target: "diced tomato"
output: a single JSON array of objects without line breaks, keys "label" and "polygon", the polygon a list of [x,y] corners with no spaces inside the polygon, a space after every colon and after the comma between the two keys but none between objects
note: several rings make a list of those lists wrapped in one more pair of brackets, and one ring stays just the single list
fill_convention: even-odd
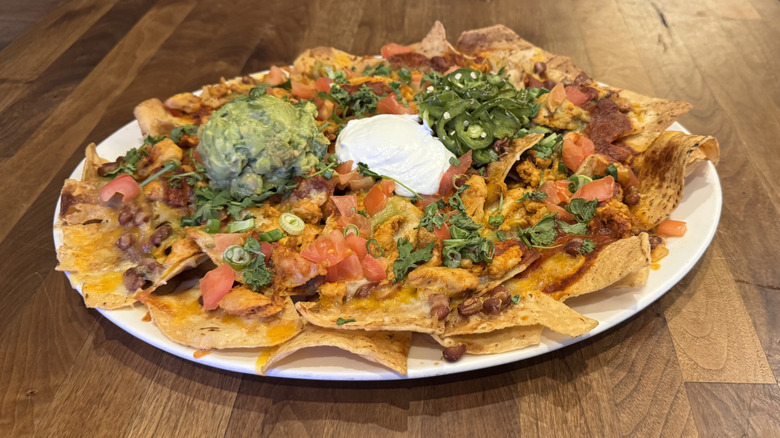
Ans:
[{"label": "diced tomato", "polygon": [[262,242],[261,245],[261,252],[265,257],[267,261],[271,255],[273,251],[273,246],[268,242]]},{"label": "diced tomato", "polygon": [[340,174],[336,175],[337,183],[337,187],[341,189],[347,187],[350,181],[363,178],[364,177],[355,171],[353,171],[346,174]]},{"label": "diced tomato", "polygon": [[127,174],[122,174],[104,186],[100,190],[100,198],[103,202],[107,202],[117,193],[122,194],[122,202],[128,202],[135,198],[140,193],[140,187],[133,177]]},{"label": "diced tomato", "polygon": [[348,257],[351,253],[348,247],[345,239],[341,231],[337,230],[333,230],[329,235],[321,235],[317,238],[301,252],[301,256],[315,263],[322,263],[326,266],[334,266],[341,261]]},{"label": "diced tomato", "polygon": [[460,164],[459,166],[455,166],[451,165],[442,177],[439,186],[439,194],[443,196],[449,196],[453,191],[452,180],[453,176],[463,174],[468,170],[472,163],[472,150],[469,150],[468,152],[459,158]]},{"label": "diced tomato", "polygon": [[446,223],[444,223],[441,228],[437,228],[434,224],[434,232],[436,235],[438,240],[441,240],[450,239],[451,237],[449,228]]},{"label": "diced tomato", "polygon": [[556,219],[559,219],[565,221],[572,221],[575,219],[573,215],[560,206],[549,202],[545,200],[545,203],[549,212],[552,213],[557,213]]},{"label": "diced tomato", "polygon": [[386,45],[381,48],[381,53],[382,57],[386,59],[392,56],[404,53],[408,53],[412,51],[412,49],[406,46],[400,45],[395,43],[391,43]]},{"label": "diced tomato", "polygon": [[565,89],[566,99],[576,106],[580,106],[588,101],[588,95],[580,91],[579,87],[575,86],[566,86]]},{"label": "diced tomato", "polygon": [[353,214],[350,216],[342,216],[337,220],[337,224],[341,229],[345,229],[350,224],[357,226],[360,232],[361,236],[367,236],[371,234],[372,228],[371,223],[371,219],[361,214]]},{"label": "diced tomato", "polygon": [[241,233],[218,233],[213,236],[216,250],[221,253],[225,251],[229,246],[236,245],[243,245],[245,238],[245,234]]},{"label": "diced tomato", "polygon": [[373,186],[364,199],[364,204],[365,208],[369,215],[373,216],[380,211],[386,206],[388,199],[380,184],[377,184]]},{"label": "diced tomato", "polygon": [[342,216],[349,216],[356,213],[355,212],[357,209],[357,197],[354,193],[350,195],[338,196],[331,196],[331,200],[337,208]]},{"label": "diced tomato", "polygon": [[264,81],[265,82],[272,85],[279,85],[283,83],[288,79],[284,71],[280,68],[276,66],[271,66],[269,73],[266,74]]},{"label": "diced tomato", "polygon": [[562,158],[565,165],[573,171],[576,171],[585,159],[588,156],[594,153],[595,147],[592,141],[581,133],[571,132],[565,135],[562,150]]},{"label": "diced tomato", "polygon": [[429,205],[435,202],[439,202],[438,201],[443,198],[439,195],[421,195],[422,199],[418,200],[415,204],[418,208],[423,209]]},{"label": "diced tomato", "polygon": [[393,196],[395,188],[395,182],[389,179],[382,179],[379,184],[383,192],[389,197]]},{"label": "diced tomato", "polygon": [[316,120],[321,121],[327,120],[331,115],[335,107],[335,103],[329,100],[315,97],[314,102],[318,109]]},{"label": "diced tomato", "polygon": [[331,88],[331,84],[333,83],[333,79],[326,77],[320,77],[322,78],[318,78],[315,82],[315,86],[317,91],[329,93]]},{"label": "diced tomato", "polygon": [[360,280],[364,277],[363,270],[360,260],[356,254],[354,252],[336,265],[329,267],[326,276],[326,281],[332,282],[339,281],[355,281]]},{"label": "diced tomato", "polygon": [[687,230],[687,226],[686,222],[682,221],[668,219],[663,221],[657,226],[656,233],[657,235],[665,237],[681,237],[685,234]]},{"label": "diced tomato", "polygon": [[369,189],[374,185],[374,178],[367,176],[361,178],[349,180],[349,184],[351,191],[357,191]]},{"label": "diced tomato", "polygon": [[291,82],[291,88],[292,94],[298,98],[303,99],[310,99],[314,98],[316,94],[316,90],[313,85],[293,80]]},{"label": "diced tomato", "polygon": [[568,189],[568,181],[564,180],[558,181],[554,181],[548,180],[543,183],[539,189],[539,191],[546,194],[545,202],[556,205],[569,202],[571,192]]},{"label": "diced tomato", "polygon": [[352,171],[353,164],[353,160],[349,160],[345,162],[338,165],[335,169],[336,172],[340,174],[346,174]]},{"label": "diced tomato", "polygon": [[403,105],[397,101],[397,97],[394,93],[390,93],[385,97],[381,99],[377,102],[377,114],[416,114],[416,111]]},{"label": "diced tomato", "polygon": [[384,258],[376,259],[369,254],[363,255],[362,261],[363,273],[366,279],[372,282],[377,282],[385,279],[387,275],[386,272],[386,268],[383,264]]},{"label": "diced tomato", "polygon": [[345,238],[348,247],[361,259],[367,254],[366,243],[367,239],[358,236],[354,234],[348,234]]},{"label": "diced tomato", "polygon": [[232,288],[235,281],[235,274],[233,270],[229,265],[225,264],[218,267],[208,272],[200,281],[201,294],[203,298],[203,305],[206,310],[213,310],[217,308],[220,301]]},{"label": "diced tomato", "polygon": [[615,183],[614,177],[610,176],[603,177],[605,178],[598,179],[586,184],[571,196],[572,199],[577,198],[582,198],[588,201],[594,200],[605,201],[611,200],[614,195]]}]

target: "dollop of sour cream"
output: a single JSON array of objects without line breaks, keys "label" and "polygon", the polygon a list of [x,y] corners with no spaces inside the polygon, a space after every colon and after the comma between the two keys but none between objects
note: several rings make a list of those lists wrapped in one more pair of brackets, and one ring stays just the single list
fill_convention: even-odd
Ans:
[{"label": "dollop of sour cream", "polygon": [[[353,169],[357,168],[358,161],[364,163],[374,172],[394,178],[420,194],[431,195],[437,193],[442,176],[450,166],[450,159],[456,156],[437,139],[432,136],[432,130],[416,116],[383,114],[349,121],[339,134],[335,146],[335,152],[339,162],[353,161]],[[399,195],[408,197],[415,196],[396,182],[394,191]]]}]

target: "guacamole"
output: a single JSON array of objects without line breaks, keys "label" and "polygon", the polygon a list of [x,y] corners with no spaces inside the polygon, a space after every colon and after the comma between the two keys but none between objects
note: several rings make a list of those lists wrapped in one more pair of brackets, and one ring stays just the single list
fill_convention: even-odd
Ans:
[{"label": "guacamole", "polygon": [[214,189],[229,189],[231,195],[236,198],[249,197],[290,184],[293,178],[307,173],[326,153],[329,142],[319,130],[315,118],[318,110],[310,101],[301,106],[295,106],[284,100],[267,94],[254,98],[240,98],[225,105],[213,113],[207,123],[200,129],[198,150]]}]

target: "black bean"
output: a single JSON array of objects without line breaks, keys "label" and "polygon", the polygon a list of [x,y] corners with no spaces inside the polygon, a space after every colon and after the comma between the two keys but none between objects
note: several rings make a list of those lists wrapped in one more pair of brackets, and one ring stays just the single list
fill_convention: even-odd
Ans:
[{"label": "black bean", "polygon": [[149,221],[151,217],[148,213],[142,210],[141,210],[134,215],[133,220],[133,224],[137,226],[143,225],[144,223]]},{"label": "black bean", "polygon": [[542,62],[536,62],[534,65],[533,70],[535,74],[539,76],[545,73],[546,69],[546,63]]},{"label": "black bean", "polygon": [[479,298],[473,297],[467,299],[461,303],[458,307],[458,311],[461,315],[465,316],[469,316],[478,313],[482,310],[482,304]]},{"label": "black bean", "polygon": [[449,362],[454,362],[460,359],[462,355],[466,352],[466,348],[467,348],[465,344],[461,344],[454,346],[445,348],[443,351],[443,358]]},{"label": "black bean", "polygon": [[659,245],[663,243],[663,238],[659,237],[661,236],[653,235],[651,234],[649,237],[649,241],[651,249],[651,251],[653,250]]},{"label": "black bean", "polygon": [[117,170],[119,167],[119,163],[117,162],[108,162],[110,163],[105,163],[99,166],[97,170],[98,175],[102,177],[106,176],[107,174]]},{"label": "black bean", "polygon": [[129,269],[124,272],[123,277],[123,283],[127,290],[131,292],[135,292],[143,287],[146,281],[144,277],[138,268],[134,267]]},{"label": "black bean", "polygon": [[580,239],[575,238],[566,243],[564,247],[565,252],[572,256],[576,256],[580,255],[581,249],[582,249],[583,241]]},{"label": "black bean", "polygon": [[639,191],[636,186],[629,186],[625,191],[623,199],[625,204],[629,206],[633,206],[638,205],[641,199]]},{"label": "black bean", "polygon": [[166,239],[172,234],[172,228],[170,224],[165,224],[160,227],[150,236],[149,241],[153,246],[158,246]]},{"label": "black bean", "polygon": [[483,302],[483,311],[487,314],[498,314],[502,309],[502,301],[497,298],[489,298]]},{"label": "black bean", "polygon": [[360,286],[356,291],[354,297],[357,298],[368,298],[373,290],[377,285],[377,283],[367,283],[365,284]]},{"label": "black bean", "polygon": [[123,233],[115,243],[116,247],[122,250],[125,250],[131,247],[134,241],[134,236],[130,233]]},{"label": "black bean", "polygon": [[438,320],[442,320],[448,316],[450,312],[449,306],[443,305],[437,305],[432,307],[430,311],[430,315]]},{"label": "black bean", "polygon": [[134,216],[134,213],[131,207],[127,206],[123,206],[119,212],[118,217],[118,221],[120,225],[126,225],[132,221]]}]

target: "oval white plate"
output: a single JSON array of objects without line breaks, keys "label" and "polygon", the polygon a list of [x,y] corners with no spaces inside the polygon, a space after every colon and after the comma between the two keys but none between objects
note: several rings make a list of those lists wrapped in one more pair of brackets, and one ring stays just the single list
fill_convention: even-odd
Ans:
[{"label": "oval white plate", "polygon": [[[651,271],[647,284],[640,288],[609,289],[567,300],[566,304],[575,310],[599,321],[599,325],[591,332],[577,338],[570,338],[545,329],[540,345],[512,352],[492,355],[465,355],[457,363],[447,363],[442,359],[440,346],[425,336],[415,335],[408,359],[408,376],[404,377],[361,358],[333,347],[319,347],[302,350],[286,358],[270,371],[267,375],[287,378],[329,380],[378,380],[411,379],[458,373],[500,365],[533,357],[576,343],[607,330],[636,314],[664,294],[696,264],[713,238],[720,216],[722,200],[721,188],[715,167],[708,162],[698,166],[687,179],[683,201],[671,218],[686,221],[689,229],[683,238],[669,239],[668,246],[670,254],[662,260],[660,269]],[[137,303],[131,307],[115,310],[97,310],[105,317],[130,334],[158,348],[182,358],[217,368],[244,373],[255,374],[259,358],[264,356],[262,348],[215,350],[199,358],[193,357],[196,350],[173,342],[163,335],[153,323],[142,321],[147,312],[143,305]],[[101,156],[112,160],[129,150],[142,144],[142,135],[136,122],[131,122],[114,133],[97,147]],[[71,174],[72,179],[80,179],[84,161]],[[62,235],[54,231],[54,241],[57,248],[62,244]],[[675,123],[669,129],[688,132],[680,125]],[[59,201],[54,216],[55,223],[59,212]]]}]

